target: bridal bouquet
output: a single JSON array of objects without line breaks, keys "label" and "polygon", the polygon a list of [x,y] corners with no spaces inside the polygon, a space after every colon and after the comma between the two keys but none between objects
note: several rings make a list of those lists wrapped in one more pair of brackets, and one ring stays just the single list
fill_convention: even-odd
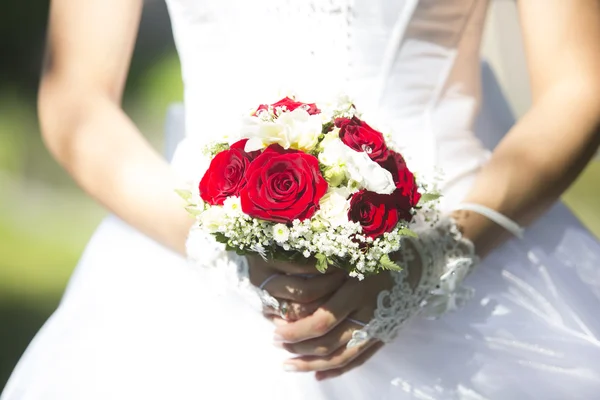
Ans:
[{"label": "bridal bouquet", "polygon": [[425,202],[436,199],[436,194],[428,194],[409,169],[403,157],[392,145],[392,141],[364,121],[352,103],[343,99],[334,104],[303,103],[287,97],[273,104],[258,106],[242,119],[242,123],[229,138],[212,143],[203,152],[211,161],[200,181],[190,191],[180,190],[180,194],[187,202],[187,210],[196,217],[198,228],[212,235],[229,250],[242,254],[258,254],[267,259],[300,260],[314,258],[318,270],[323,272],[330,266],[343,268],[359,279],[382,270],[397,270],[401,268],[388,256],[400,248],[400,237],[413,234],[408,225]]}]

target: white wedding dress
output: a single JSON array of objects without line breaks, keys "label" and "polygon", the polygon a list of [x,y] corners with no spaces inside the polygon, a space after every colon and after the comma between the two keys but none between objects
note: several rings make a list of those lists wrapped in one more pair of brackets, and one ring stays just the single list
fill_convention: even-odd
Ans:
[{"label": "white wedding dress", "polygon": [[[524,239],[508,242],[486,258],[466,282],[476,290],[476,297],[462,309],[437,320],[416,319],[363,366],[335,379],[318,383],[311,374],[288,373],[281,368],[287,353],[272,345],[273,326],[254,310],[242,296],[220,286],[214,270],[198,269],[115,218],[104,221],[88,245],[59,307],[30,345],[5,388],[1,400],[170,399],[600,399],[600,245],[560,203],[527,230]],[[444,210],[449,210],[465,196],[476,174],[512,122],[487,70],[482,81],[479,47],[488,2],[484,0],[168,0],[185,81],[185,138],[175,153],[173,165],[184,174],[190,173],[198,143],[215,137],[235,113],[272,99],[275,90],[293,88],[303,101],[311,101],[343,91],[355,98],[357,106],[395,130],[395,137],[421,166],[438,165],[443,171]],[[177,129],[171,128],[169,141],[180,136]]]}]

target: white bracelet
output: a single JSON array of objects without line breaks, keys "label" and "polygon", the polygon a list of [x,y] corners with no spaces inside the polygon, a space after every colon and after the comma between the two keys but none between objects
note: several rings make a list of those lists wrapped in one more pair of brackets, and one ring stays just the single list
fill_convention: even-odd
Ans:
[{"label": "white bracelet", "polygon": [[457,206],[453,209],[456,210],[473,211],[486,217],[497,224],[502,227],[515,236],[519,238],[523,238],[524,234],[524,228],[514,221],[502,214],[488,207],[479,204],[471,203],[462,203]]}]

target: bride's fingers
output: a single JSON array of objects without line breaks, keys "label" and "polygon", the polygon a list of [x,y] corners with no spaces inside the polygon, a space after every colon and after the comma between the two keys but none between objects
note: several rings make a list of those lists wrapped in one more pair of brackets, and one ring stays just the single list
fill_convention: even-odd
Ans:
[{"label": "bride's fingers", "polygon": [[354,360],[373,346],[378,343],[374,341],[369,341],[350,348],[342,347],[330,355],[322,357],[316,356],[304,356],[284,361],[284,370],[291,372],[300,372],[323,371],[333,370],[343,368],[349,365]]},{"label": "bride's fingers", "polygon": [[320,381],[323,380],[333,378],[341,375],[349,371],[362,365],[376,353],[384,345],[382,342],[378,342],[373,345],[357,356],[354,359],[344,366],[340,368],[324,371],[318,371],[316,374],[316,379]]},{"label": "bride's fingers", "polygon": [[336,326],[347,318],[349,314],[356,310],[360,303],[362,296],[358,284],[358,280],[352,279],[346,281],[328,301],[315,311],[312,315],[281,327],[278,327],[275,331],[275,340],[280,342],[291,343],[295,343],[311,339],[325,335]]},{"label": "bride's fingers", "polygon": [[263,287],[270,295],[278,299],[282,299],[298,303],[306,304],[311,303],[326,297],[338,289],[346,279],[346,275],[342,273],[335,273],[308,278],[286,275],[267,276],[257,285],[254,281],[252,283],[259,287],[266,279],[270,279]]},{"label": "bride's fingers", "polygon": [[328,356],[347,344],[352,337],[353,332],[362,327],[350,321],[347,320],[339,324],[324,336],[302,342],[294,343],[281,343],[280,345],[291,353],[306,356]]},{"label": "bride's fingers", "polygon": [[282,326],[288,324],[289,322],[277,316],[268,316],[266,317],[272,321],[275,326]]},{"label": "bride's fingers", "polygon": [[[287,321],[295,321],[302,318],[306,317],[310,315],[322,305],[326,301],[326,297],[312,302],[304,304],[300,303],[292,302],[287,302],[284,312],[282,314],[282,310],[276,309],[272,307],[266,306],[263,309],[263,313],[268,316],[278,316]],[[283,300],[277,299],[281,302]]]}]

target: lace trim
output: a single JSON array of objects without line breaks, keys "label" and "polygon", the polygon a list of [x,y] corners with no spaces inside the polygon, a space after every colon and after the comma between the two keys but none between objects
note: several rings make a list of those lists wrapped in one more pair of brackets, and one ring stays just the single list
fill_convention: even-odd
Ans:
[{"label": "lace trim", "polygon": [[246,257],[238,255],[234,252],[226,251],[224,244],[219,243],[210,235],[198,227],[194,227],[190,230],[186,243],[186,252],[189,263],[192,267],[203,271],[211,281],[211,288],[221,295],[230,295],[234,293],[244,298],[248,304],[258,311],[262,311],[263,306],[266,302],[275,300],[267,292],[252,285],[249,276],[249,265]]},{"label": "lace trim", "polygon": [[421,278],[415,289],[411,288],[407,280],[409,274],[406,269],[393,273],[394,287],[379,294],[377,301],[377,307],[373,319],[363,328],[354,332],[348,347],[353,347],[371,339],[376,339],[386,342],[392,341],[402,327],[414,316],[418,314],[431,318],[436,318],[447,312],[458,309],[474,295],[474,289],[462,286],[462,281],[475,267],[479,261],[472,242],[462,236],[454,220],[446,218],[433,229],[420,233],[418,239],[407,238],[412,244],[416,252],[408,246],[401,246],[400,265],[414,265],[419,262],[421,266]]}]

